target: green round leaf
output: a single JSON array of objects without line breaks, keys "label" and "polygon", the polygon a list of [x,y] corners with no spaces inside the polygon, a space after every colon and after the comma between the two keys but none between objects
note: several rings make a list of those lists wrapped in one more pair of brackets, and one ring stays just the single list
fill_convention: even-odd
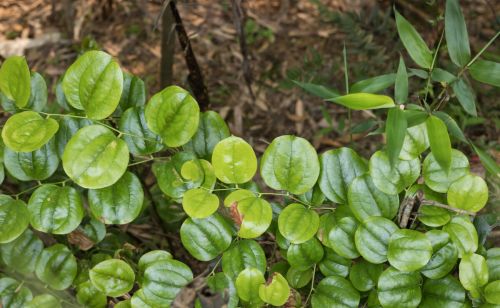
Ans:
[{"label": "green round leaf", "polygon": [[297,203],[293,203],[285,207],[286,208],[279,214],[278,221],[278,227],[281,234],[292,243],[297,244],[304,243],[313,237],[316,233],[319,227],[319,216],[315,211],[306,209],[303,205]]},{"label": "green round leaf", "polygon": [[148,129],[146,122],[144,107],[140,106],[141,107],[132,107],[128,109],[121,115],[119,123],[119,130],[124,132],[123,139],[127,144],[130,151],[133,155],[146,155],[160,151],[163,149],[163,144],[160,137]]},{"label": "green round leaf", "polygon": [[263,155],[261,161],[260,173],[265,183],[270,187],[276,190],[285,190],[298,195],[302,194],[313,188],[319,176],[320,169],[318,157],[316,152],[312,145],[306,140],[299,137],[288,135],[284,135],[274,139],[272,143],[268,146]]},{"label": "green round leaf", "polygon": [[158,184],[162,192],[174,199],[180,199],[187,190],[199,187],[202,184],[203,178],[201,178],[196,181],[187,181],[181,177],[181,171],[184,164],[189,161],[196,159],[194,154],[186,152],[179,152],[172,157],[170,161],[166,162],[157,162],[153,164],[153,172],[157,178]]},{"label": "green round leaf", "polygon": [[487,252],[487,263],[489,272],[489,276],[490,280],[500,280],[500,248],[490,248]]},{"label": "green round leaf", "polygon": [[312,307],[318,308],[327,307],[338,307],[347,308],[358,307],[360,299],[360,294],[352,285],[348,280],[339,276],[331,276],[325,278],[316,286],[315,291],[312,297]]},{"label": "green round leaf", "polygon": [[68,234],[77,228],[80,224],[84,216],[83,202],[81,196],[74,188],[67,186],[62,187],[52,184],[44,184],[35,190],[31,196],[28,203],[28,208],[31,224],[34,229],[47,233],[58,234]]},{"label": "green round leaf", "polygon": [[264,284],[265,280],[262,272],[257,269],[253,268],[247,268],[240,272],[235,281],[235,284],[238,296],[244,301],[252,303],[258,303],[261,301],[259,296],[259,292],[260,286]]},{"label": "green round leaf", "polygon": [[75,278],[77,273],[77,263],[76,259],[68,248],[62,244],[56,244],[43,250],[37,261],[35,271],[37,277],[43,282],[56,290],[64,290],[70,286]]},{"label": "green round leaf", "polygon": [[75,133],[81,128],[87,126],[92,125],[92,121],[88,119],[75,118],[69,117],[61,117],[59,120],[59,129],[55,137],[55,140],[58,156],[61,157],[63,156],[64,150],[68,142]]},{"label": "green round leaf", "polygon": [[239,137],[231,136],[220,141],[214,148],[212,158],[212,162],[217,178],[221,181],[228,184],[240,184],[250,181],[255,174],[257,167],[257,160],[254,152],[252,148],[249,144]]},{"label": "green round leaf", "polygon": [[57,298],[50,294],[42,294],[34,297],[25,307],[26,308],[60,308],[62,307],[60,302]]},{"label": "green round leaf", "polygon": [[219,214],[216,213],[204,219],[197,219],[189,218],[185,220],[181,227],[180,232],[181,240],[183,245],[193,257],[201,261],[208,261],[213,259],[228,248],[231,243],[233,233],[230,224]]},{"label": "green round leaf", "polygon": [[135,292],[131,299],[131,307],[151,308],[155,308],[154,304],[149,301],[146,297],[143,289],[140,289]]},{"label": "green round leaf", "polygon": [[36,237],[30,229],[26,229],[21,235],[11,242],[0,245],[0,255],[1,259],[9,268],[24,274],[31,274],[35,269],[36,261],[38,257],[43,249],[43,244],[41,240]]},{"label": "green round leaf", "polygon": [[465,175],[469,174],[469,163],[467,157],[460,151],[452,149],[451,161],[449,170],[444,170],[436,160],[432,153],[427,156],[423,164],[423,175],[426,185],[435,191],[445,193],[448,191],[450,185],[457,180]]},{"label": "green round leaf", "polygon": [[76,289],[77,292],[76,295],[77,302],[86,307],[98,307],[102,308],[107,306],[107,298],[105,294],[96,289],[90,281],[86,281],[86,282],[79,284]]},{"label": "green round leaf", "polygon": [[328,246],[341,256],[349,259],[353,259],[359,257],[359,253],[356,248],[354,239],[356,230],[358,226],[358,223],[355,218],[350,216],[347,216],[336,220],[335,224],[331,228],[328,234]]},{"label": "green round leaf", "polygon": [[103,119],[111,115],[118,106],[122,92],[123,86],[123,74],[117,62],[108,53],[93,50],[85,53],[81,56],[69,67],[64,76],[62,86],[66,99],[73,108],[84,110],[89,118],[98,120]]},{"label": "green round leaf", "polygon": [[299,244],[291,244],[287,251],[287,259],[290,265],[295,268],[301,270],[305,270],[311,267],[322,260],[324,253],[323,248],[319,240],[313,237],[311,239],[303,243]]},{"label": "green round leaf", "polygon": [[418,158],[429,146],[429,142],[427,134],[427,128],[425,123],[424,123],[411,127],[407,129],[405,137],[401,151],[398,157],[402,160],[412,160]]},{"label": "green round leaf", "polygon": [[169,147],[178,147],[187,143],[193,136],[197,130],[199,122],[199,107],[196,101],[187,91],[177,86],[169,86],[160,92],[154,95],[147,104],[145,110],[146,122],[149,129],[160,136],[165,144]]},{"label": "green round leaf", "polygon": [[342,257],[335,253],[332,249],[325,247],[325,255],[323,259],[319,264],[319,268],[321,272],[324,276],[331,276],[335,275],[343,277],[347,277],[349,273],[351,266],[352,260]]},{"label": "green round leaf", "polygon": [[58,130],[59,126],[57,121],[51,118],[45,119],[40,116],[37,112],[29,111],[25,111],[13,115],[6,121],[2,131],[2,138],[6,146],[12,150],[18,152],[31,152],[41,148],[44,145],[55,135]]},{"label": "green round leaf", "polygon": [[96,289],[111,297],[118,297],[128,292],[132,289],[135,279],[135,275],[133,270],[126,262],[116,259],[111,259],[99,263],[90,270],[90,280]]},{"label": "green round leaf", "polygon": [[444,225],[448,223],[451,219],[451,215],[449,211],[445,209],[433,206],[427,205],[421,205],[419,208],[418,216],[419,221],[428,226],[433,227],[439,227]]},{"label": "green round leaf", "polygon": [[132,222],[140,213],[143,205],[144,197],[143,189],[140,181],[136,175],[130,172],[125,172],[123,176],[113,185],[99,189],[90,189],[88,193],[88,198],[89,206],[93,216],[98,220],[106,224],[126,224]]},{"label": "green round leaf", "polygon": [[309,268],[305,270],[301,270],[293,267],[290,267],[287,272],[286,274],[286,278],[291,287],[298,289],[304,287],[311,281],[313,274],[313,269]]},{"label": "green round leaf", "polygon": [[447,196],[448,204],[453,207],[473,212],[477,212],[485,206],[488,199],[488,188],[485,181],[481,177],[474,175],[465,175],[450,185]]},{"label": "green round leaf", "polygon": [[370,173],[374,185],[381,191],[387,194],[397,194],[414,183],[420,175],[420,161],[418,158],[411,160],[397,160],[393,168],[386,153],[381,151],[377,151],[372,156],[369,163]]},{"label": "green round leaf", "polygon": [[222,255],[222,268],[224,273],[232,279],[236,278],[240,272],[247,268],[256,268],[264,274],[266,270],[266,256],[261,246],[256,242],[252,240],[241,240],[236,243]]},{"label": "green round leaf", "polygon": [[200,114],[200,117],[198,129],[190,141],[184,145],[184,150],[195,153],[197,157],[210,160],[215,146],[222,140],[229,137],[230,133],[227,125],[219,114],[213,111],[208,111]]},{"label": "green round leaf", "polygon": [[360,291],[366,292],[370,290],[376,286],[379,278],[384,269],[383,264],[376,264],[370,263],[364,260],[359,261],[361,262],[356,263],[352,266],[349,274],[349,278],[354,287]]},{"label": "green round leaf", "polygon": [[148,252],[141,256],[138,262],[138,269],[140,274],[142,275],[147,268],[148,267],[152,264],[158,261],[168,260],[173,259],[172,255],[168,252],[163,250],[155,250]]},{"label": "green round leaf", "polygon": [[349,205],[355,217],[360,221],[362,221],[371,216],[381,216],[390,219],[395,217],[399,208],[399,199],[398,195],[388,194],[385,193],[376,188],[371,177],[369,175],[365,174],[354,179],[348,190],[348,197]]},{"label": "green round leaf", "polygon": [[400,307],[403,302],[406,307],[417,307],[422,299],[422,292],[420,286],[422,282],[422,278],[418,272],[401,272],[392,267],[389,267],[380,275],[377,288],[378,290],[378,299],[383,307]]},{"label": "green round leaf", "polygon": [[8,148],[5,148],[4,157],[4,162],[6,170],[14,177],[22,181],[43,180],[48,178],[57,170],[59,163],[59,158],[58,158],[54,141],[50,141],[39,149],[32,152],[16,152],[12,151]]},{"label": "green round leaf", "polygon": [[264,199],[256,197],[250,197],[237,201],[237,212],[242,218],[241,223],[239,227],[238,236],[242,238],[255,238],[261,236],[270,226],[272,219],[272,209],[270,204]]},{"label": "green round leaf", "polygon": [[489,283],[484,289],[484,295],[488,303],[499,305],[500,305],[500,280],[496,280]]},{"label": "green round leaf", "polygon": [[115,183],[120,179],[127,169],[129,158],[128,148],[125,142],[114,135],[112,131],[107,128],[100,125],[92,125],[80,129],[68,142],[62,157],[63,167],[67,175],[76,183],[84,188],[95,189],[103,188],[111,185]]},{"label": "green round leaf", "polygon": [[422,301],[419,307],[432,308],[447,308],[464,307],[466,302],[465,291],[458,280],[452,276],[448,275],[440,279],[429,279],[424,282]]},{"label": "green round leaf", "polygon": [[415,271],[425,266],[432,256],[432,246],[430,241],[424,234],[414,230],[402,229],[393,233],[390,238],[389,241],[387,257],[390,264],[394,267],[401,271],[406,271],[408,272]]},{"label": "green round leaf", "polygon": [[33,299],[32,294],[30,290],[24,286],[19,282],[9,277],[5,277],[0,279],[0,306],[7,308],[25,308],[28,303]]},{"label": "green round leaf", "polygon": [[458,250],[458,254],[459,258],[466,254],[475,252],[478,248],[478,235],[476,230],[474,226],[468,217],[462,216],[454,216],[450,222],[447,225],[443,226],[443,231],[446,231],[450,236],[452,242],[454,243]]},{"label": "green round leaf", "polygon": [[0,223],[0,244],[8,243],[14,240],[20,236],[27,228],[29,224],[29,213],[25,203],[20,200],[15,200],[8,196],[4,195],[0,195]]},{"label": "green round leaf", "polygon": [[214,194],[205,189],[199,188],[189,190],[185,193],[183,197],[182,204],[184,210],[190,217],[195,218],[205,218],[211,215],[216,212],[219,206],[219,198]]},{"label": "green round leaf", "polygon": [[478,294],[481,287],[487,284],[489,279],[487,263],[484,257],[480,255],[472,253],[473,254],[467,254],[462,256],[462,259],[459,264],[459,278],[462,285],[465,289],[471,291],[472,297],[478,297],[473,294]]},{"label": "green round leaf", "polygon": [[15,101],[16,107],[22,108],[27,105],[30,97],[30,71],[27,63],[25,57],[21,56],[11,56],[5,60],[0,68],[0,90],[8,99]]},{"label": "green round leaf", "polygon": [[374,216],[367,219],[360,224],[355,234],[355,243],[357,249],[363,258],[372,263],[380,264],[387,261],[387,255],[389,240],[392,234],[399,229],[395,223],[388,219],[381,217]]},{"label": "green round leaf", "polygon": [[432,256],[428,263],[421,269],[421,273],[425,276],[432,279],[439,279],[444,277],[453,270],[458,259],[458,251],[455,245],[451,241],[450,236],[446,232],[439,230],[432,230],[425,233],[431,242],[433,250]]},{"label": "green round leaf", "polygon": [[121,301],[115,304],[113,308],[130,308],[132,307],[131,300],[132,299],[128,299],[128,300]]},{"label": "green round leaf", "polygon": [[368,169],[364,160],[352,149],[343,147],[338,149],[326,151],[326,152],[319,156],[321,170],[318,182],[322,192],[330,201],[341,204],[347,204],[347,190],[352,181],[357,177],[365,173]]},{"label": "green round leaf", "polygon": [[290,288],[286,279],[282,275],[278,273],[274,273],[271,279],[270,283],[262,284],[259,287],[259,297],[265,302],[274,306],[280,306],[284,305],[287,301],[290,295]]}]

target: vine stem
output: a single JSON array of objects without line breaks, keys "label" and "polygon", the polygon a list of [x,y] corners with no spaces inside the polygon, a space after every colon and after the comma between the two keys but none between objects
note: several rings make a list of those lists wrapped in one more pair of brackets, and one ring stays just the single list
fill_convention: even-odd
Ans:
[{"label": "vine stem", "polygon": [[314,290],[314,285],[316,270],[317,265],[315,263],[313,270],[313,272],[311,282],[311,287],[305,302],[304,305],[304,307],[307,307],[307,305]]},{"label": "vine stem", "polygon": [[434,201],[429,200],[425,200],[421,202],[421,205],[429,206],[433,206],[449,210],[455,212],[459,214],[466,215],[474,216],[477,214],[476,213],[465,210],[460,209],[452,207],[448,205],[444,204]]},{"label": "vine stem", "polygon": [[429,111],[429,107],[427,103],[427,99],[429,91],[430,84],[432,77],[432,73],[436,63],[437,58],[444,36],[445,31],[443,29],[435,52],[432,59],[431,66],[429,69],[428,76],[426,84],[426,90],[424,98],[424,103],[427,108]]},{"label": "vine stem", "polygon": [[17,198],[15,199],[19,199],[19,195],[20,196],[33,190],[40,187],[41,186],[47,184],[59,185],[60,184],[64,186],[64,184],[72,180],[68,178],[62,181],[49,183],[44,183],[38,182],[38,184],[34,186],[20,192],[16,194],[10,195],[11,196]]}]

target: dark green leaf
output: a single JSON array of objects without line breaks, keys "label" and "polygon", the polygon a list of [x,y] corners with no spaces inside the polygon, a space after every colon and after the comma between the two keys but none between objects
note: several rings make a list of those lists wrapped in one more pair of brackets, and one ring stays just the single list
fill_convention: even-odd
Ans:
[{"label": "dark green leaf", "polygon": [[420,307],[427,308],[445,308],[466,307],[466,300],[465,291],[458,280],[454,276],[449,275],[443,278],[434,280],[433,279],[429,279],[424,282],[423,289],[423,298]]},{"label": "dark green leaf", "polygon": [[386,125],[387,151],[387,155],[392,167],[396,164],[404,142],[407,126],[407,120],[405,116],[404,111],[398,107],[393,108],[389,109]]},{"label": "dark green leaf", "polygon": [[396,74],[387,74],[374,77],[364,80],[357,82],[351,86],[350,91],[352,93],[358,93],[362,92],[367,93],[376,93],[381,91],[391,86],[395,83],[396,78]]},{"label": "dark green leaf", "polygon": [[0,225],[0,243],[8,243],[14,240],[20,236],[27,228],[29,224],[29,213],[25,203],[21,200],[15,200],[10,197],[6,195],[0,195],[0,221],[2,222]]},{"label": "dark green leaf", "polygon": [[26,229],[21,235],[11,242],[0,245],[0,255],[2,260],[9,268],[24,274],[31,274],[35,269],[36,261],[43,248],[43,244],[41,240],[36,237],[30,229]]},{"label": "dark green leaf", "polygon": [[422,282],[422,278],[418,272],[401,272],[392,267],[389,267],[380,275],[378,283],[378,299],[383,307],[400,307],[402,302],[406,308],[418,306],[422,298],[422,292],[420,286]]},{"label": "dark green leaf", "polygon": [[465,21],[458,0],[446,0],[445,19],[445,33],[449,55],[452,61],[458,66],[463,67],[467,64],[471,57],[470,52],[469,41]]},{"label": "dark green leaf", "polygon": [[138,107],[132,107],[124,111],[121,116],[119,122],[119,127],[120,131],[124,132],[123,139],[127,144],[130,152],[134,155],[147,155],[163,150],[163,144],[160,137],[148,129],[146,122],[143,105]]},{"label": "dark green leaf", "polygon": [[500,87],[500,63],[484,60],[478,59],[469,67],[469,71],[471,75],[475,80],[488,84],[498,87]]},{"label": "dark green leaf", "polygon": [[332,307],[347,308],[358,307],[360,299],[360,294],[352,285],[348,280],[339,276],[333,276],[327,277],[320,281],[320,283],[316,286],[315,291],[312,297],[312,307]]},{"label": "dark green leaf", "polygon": [[68,248],[62,244],[56,244],[43,250],[37,262],[35,271],[38,278],[52,288],[56,290],[63,290],[69,287],[72,283],[77,273],[77,264],[76,259]]},{"label": "dark green leaf", "polygon": [[250,240],[241,240],[236,243],[222,255],[222,268],[225,274],[234,280],[238,275],[238,274],[246,268],[256,268],[264,274],[266,271],[266,257],[262,248],[256,241]]},{"label": "dark green leaf", "polygon": [[397,29],[401,40],[406,49],[410,56],[420,67],[429,69],[432,64],[432,54],[428,47],[422,38],[418,33],[414,27],[395,9],[396,23]]},{"label": "dark green leaf", "polygon": [[462,77],[451,84],[453,90],[459,102],[465,111],[469,114],[475,117],[477,116],[475,97],[475,94],[473,90],[463,77]]},{"label": "dark green leaf", "polygon": [[21,283],[9,277],[0,278],[0,306],[7,308],[25,308],[29,301],[31,301],[33,297],[31,291]]},{"label": "dark green leaf", "polygon": [[317,96],[326,100],[340,95],[339,92],[331,88],[326,87],[322,85],[320,85],[292,80],[294,83],[307,92],[315,96]]},{"label": "dark green leaf", "polygon": [[396,76],[395,83],[395,99],[396,103],[401,104],[403,104],[407,102],[408,96],[408,76],[404,60],[402,56],[400,56],[400,59]]},{"label": "dark green leaf", "polygon": [[211,160],[213,149],[220,141],[230,136],[229,128],[225,122],[219,114],[219,113],[212,111],[208,111],[200,114],[200,117],[198,129],[190,141],[183,146],[186,151],[195,153],[198,158],[203,158],[209,160]]}]

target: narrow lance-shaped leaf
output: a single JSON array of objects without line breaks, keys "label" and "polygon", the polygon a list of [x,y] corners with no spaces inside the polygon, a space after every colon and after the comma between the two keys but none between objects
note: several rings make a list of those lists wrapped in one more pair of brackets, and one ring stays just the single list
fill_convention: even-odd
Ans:
[{"label": "narrow lance-shaped leaf", "polygon": [[448,170],[450,166],[451,160],[451,143],[446,126],[442,120],[437,117],[432,115],[426,121],[427,130],[429,139],[430,147],[435,159],[444,169]]},{"label": "narrow lance-shaped leaf", "polygon": [[317,96],[324,99],[328,99],[339,96],[340,94],[335,90],[322,85],[314,84],[313,83],[301,82],[293,80],[294,83],[301,88],[307,92],[315,96]]},{"label": "narrow lance-shaped leaf", "polygon": [[405,116],[404,111],[398,107],[396,107],[389,110],[386,125],[387,149],[387,154],[389,158],[391,165],[394,166],[397,161],[403,145],[406,133],[407,125],[407,120]]},{"label": "narrow lance-shaped leaf", "polygon": [[335,97],[327,100],[344,106],[351,109],[358,110],[363,110],[385,108],[389,108],[395,105],[393,100],[389,96],[367,93],[355,93],[353,94],[349,94],[342,96]]},{"label": "narrow lance-shaped leaf", "polygon": [[470,51],[468,35],[464,18],[458,0],[446,0],[445,19],[445,34],[448,48],[448,52],[453,63],[460,67],[464,67],[470,59]]},{"label": "narrow lance-shaped leaf", "polygon": [[467,113],[473,116],[477,116],[476,105],[475,100],[475,96],[474,92],[470,86],[465,80],[464,78],[460,78],[451,84],[454,93],[456,97],[460,104]]},{"label": "narrow lance-shaped leaf", "polygon": [[357,93],[361,92],[368,93],[376,93],[381,91],[393,85],[396,79],[396,74],[392,73],[390,74],[386,74],[359,81],[352,85],[350,92],[353,93]]},{"label": "narrow lance-shaped leaf", "polygon": [[483,166],[484,166],[489,173],[500,178],[500,167],[496,162],[487,152],[475,145],[471,143],[472,146],[474,150],[479,157]]},{"label": "narrow lance-shaped leaf", "polygon": [[471,75],[475,80],[498,87],[500,87],[500,63],[484,60],[477,60],[469,67],[469,71]]},{"label": "narrow lance-shaped leaf", "polygon": [[396,103],[401,104],[406,103],[406,102],[408,98],[408,76],[404,60],[402,56],[400,56],[400,59],[395,82],[395,99]]}]

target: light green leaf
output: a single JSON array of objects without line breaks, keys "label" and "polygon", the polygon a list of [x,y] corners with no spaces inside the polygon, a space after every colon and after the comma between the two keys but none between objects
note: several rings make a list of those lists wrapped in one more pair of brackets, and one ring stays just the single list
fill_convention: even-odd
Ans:
[{"label": "light green leaf", "polygon": [[28,303],[27,304],[25,308],[60,308],[62,307],[59,299],[50,294],[41,294],[36,296]]},{"label": "light green leaf", "polygon": [[327,247],[324,247],[325,255],[322,261],[318,264],[321,272],[324,276],[330,276],[337,275],[345,278],[348,276],[351,266],[352,261],[337,254],[331,249]]},{"label": "light green leaf", "polygon": [[245,238],[256,238],[263,234],[269,227],[271,223],[273,215],[271,205],[266,200],[257,197],[251,192],[247,190],[237,190],[229,195],[224,202],[227,206],[233,206],[235,201],[235,209],[230,209],[236,213],[241,217],[241,225],[238,221],[239,227],[238,236]]},{"label": "light green leaf", "polygon": [[422,278],[418,272],[401,272],[393,267],[388,267],[380,276],[378,282],[378,298],[383,308],[384,307],[388,307],[393,308],[400,307],[403,302],[407,308],[417,307],[422,299],[422,292],[420,286],[422,282]]},{"label": "light green leaf", "polygon": [[383,192],[376,188],[371,177],[367,174],[355,178],[349,187],[348,194],[348,199],[350,208],[357,219],[361,221],[371,216],[381,216],[390,219],[395,217],[399,208],[399,199],[398,195],[390,195]]},{"label": "light green leaf", "polygon": [[303,243],[299,244],[291,244],[288,249],[286,255],[289,263],[291,267],[301,270],[305,270],[311,267],[322,260],[324,253],[323,248],[319,240],[313,237],[311,239]]},{"label": "light green leaf", "polygon": [[403,144],[401,151],[399,155],[399,159],[406,160],[411,160],[419,157],[419,155],[425,151],[429,146],[429,140],[427,134],[427,130],[426,125],[422,123],[418,125],[410,127],[407,129]]},{"label": "light green leaf", "polygon": [[356,82],[350,88],[350,93],[358,93],[362,92],[367,93],[376,93],[381,91],[391,86],[395,83],[396,78],[396,74],[392,73],[391,74],[387,74],[374,77]]},{"label": "light green leaf", "polygon": [[473,254],[469,254],[463,255],[462,259],[459,265],[459,279],[462,285],[466,290],[471,291],[472,297],[478,297],[480,288],[488,283],[488,269],[486,261],[484,257],[480,255],[472,253]]},{"label": "light green leaf", "polygon": [[364,259],[372,263],[379,264],[387,261],[387,253],[389,241],[392,234],[398,230],[398,228],[396,224],[390,220],[382,217],[374,216],[368,218],[360,224],[355,234],[355,240],[356,248]]},{"label": "light green leaf", "polygon": [[84,211],[83,202],[81,197],[77,190],[69,186],[62,187],[52,184],[44,184],[35,190],[31,196],[28,203],[28,207],[30,222],[34,229],[42,232],[56,234],[68,234],[77,228],[80,224],[84,216]]},{"label": "light green leaf", "polygon": [[278,273],[274,273],[271,279],[270,283],[262,284],[259,287],[259,295],[260,299],[269,304],[276,306],[280,306],[284,305],[287,301],[290,295],[290,288],[286,279],[282,275]]},{"label": "light green leaf", "polygon": [[293,194],[302,194],[313,188],[318,178],[320,170],[317,154],[314,148],[307,140],[299,137],[288,135],[284,135],[274,139],[272,143],[268,146],[263,155],[261,161],[260,173],[265,183],[270,187],[276,190],[286,190]]},{"label": "light green leaf", "polygon": [[396,24],[399,36],[405,48],[415,63],[421,67],[429,69],[432,64],[432,54],[428,47],[422,38],[413,26],[395,9]]},{"label": "light green leaf", "polygon": [[203,178],[195,182],[183,179],[181,175],[182,166],[187,162],[196,159],[194,154],[186,152],[180,152],[171,157],[171,160],[166,162],[155,162],[153,165],[153,172],[158,182],[158,184],[162,192],[174,199],[180,199],[187,190],[199,187],[202,183]]},{"label": "light green leaf", "polygon": [[432,246],[430,241],[424,234],[414,230],[401,229],[392,234],[389,241],[387,257],[390,264],[398,270],[408,272],[415,271],[425,266],[432,256]]},{"label": "light green leaf", "polygon": [[448,204],[453,207],[473,212],[477,212],[485,206],[488,199],[488,188],[485,181],[479,176],[469,174],[462,177],[450,185],[447,196]]},{"label": "light green leaf", "polygon": [[475,80],[498,87],[500,87],[500,63],[484,60],[478,59],[469,67],[469,71],[471,75]]},{"label": "light green leaf", "polygon": [[23,274],[31,274],[35,269],[36,261],[43,248],[43,244],[41,240],[36,237],[30,229],[26,229],[21,235],[11,242],[0,245],[0,257],[4,264],[8,266],[8,268],[12,269]]},{"label": "light green leaf", "polygon": [[345,258],[352,259],[357,258],[359,255],[354,242],[355,233],[358,226],[358,221],[352,216],[341,217],[342,218],[336,217],[335,223],[331,227],[328,233],[328,237],[327,246],[333,249],[336,253]]},{"label": "light green leaf", "polygon": [[99,263],[90,270],[90,280],[96,289],[111,297],[118,297],[129,292],[132,288],[135,280],[135,276],[134,272],[130,266],[122,260],[116,259],[111,259]]},{"label": "light green leaf", "polygon": [[64,171],[73,181],[84,188],[95,189],[103,188],[114,184],[120,179],[127,169],[129,158],[129,154],[127,145],[123,140],[116,137],[111,130],[100,125],[91,125],[78,130],[76,134],[69,140],[64,151],[62,159]]},{"label": "light green leaf", "polygon": [[0,306],[7,308],[25,308],[27,303],[31,301],[33,297],[31,291],[21,283],[9,277],[0,278]]},{"label": "light green leaf", "polygon": [[62,158],[65,148],[68,142],[75,133],[80,129],[93,123],[90,119],[85,119],[66,117],[61,117],[59,120],[59,129],[55,136],[55,140],[57,151],[58,157]]},{"label": "light green leaf", "polygon": [[446,224],[450,221],[451,217],[450,211],[445,209],[429,205],[421,205],[419,208],[418,217],[417,215],[418,220],[427,226],[434,227],[438,227],[442,226]]},{"label": "light green leaf", "polygon": [[488,303],[494,304],[496,305],[500,305],[500,280],[490,282],[488,285],[485,286],[484,291],[484,295]]},{"label": "light green leaf", "polygon": [[52,140],[39,149],[32,152],[15,152],[5,147],[4,160],[5,167],[10,174],[17,179],[22,181],[39,180],[43,180],[49,178],[57,170],[59,163],[59,159],[57,155],[55,144],[53,140]]},{"label": "light green leaf", "polygon": [[195,153],[198,158],[203,158],[211,161],[211,159],[214,148],[221,140],[230,137],[229,128],[218,112],[208,111],[200,114],[200,117],[198,129],[190,141],[183,146],[186,151]]},{"label": "light green leaf", "polygon": [[473,90],[463,77],[462,77],[457,80],[451,84],[453,91],[464,110],[469,114],[473,116],[477,116],[476,105],[475,100],[476,100],[474,91]]},{"label": "light green leaf", "polygon": [[214,194],[205,189],[199,188],[189,190],[184,194],[182,202],[183,208],[188,215],[193,218],[205,218],[213,214],[218,209],[219,205],[219,198]]},{"label": "light green leaf", "polygon": [[394,101],[389,96],[367,93],[354,93],[336,97],[327,100],[354,110],[364,110],[384,108],[389,108],[395,105]]},{"label": "light green leaf", "polygon": [[25,57],[21,56],[11,56],[3,62],[0,68],[0,90],[8,99],[15,101],[16,107],[22,108],[27,105],[30,97],[30,71],[27,63]]},{"label": "light green leaf", "polygon": [[352,266],[350,271],[349,278],[354,287],[360,291],[364,292],[373,289],[377,284],[379,277],[383,271],[384,268],[382,264],[376,264],[370,263],[364,260],[359,261],[361,262],[356,263]]},{"label": "light green leaf", "polygon": [[352,149],[343,147],[335,150],[328,150],[319,157],[321,169],[319,180],[318,182],[322,192],[330,201],[341,204],[347,204],[347,190],[352,181],[358,176],[368,171],[365,161],[354,151]]},{"label": "light green leaf", "polygon": [[193,257],[201,261],[208,261],[213,259],[227,249],[231,244],[233,232],[232,232],[230,224],[220,215],[217,212],[205,219],[195,219],[189,218],[185,220],[180,229],[181,240],[183,245]]},{"label": "light green leaf", "polygon": [[313,210],[306,209],[303,205],[297,203],[293,203],[286,206],[284,210],[280,214],[278,218],[278,227],[281,234],[293,244],[298,244],[306,242],[315,235],[319,227],[319,215]]},{"label": "light green leaf", "polygon": [[360,294],[347,279],[334,275],[323,279],[316,287],[312,297],[312,307],[316,308],[327,307],[332,307],[347,308],[358,307],[360,300]]},{"label": "light green leaf", "polygon": [[86,307],[106,307],[107,303],[107,299],[106,295],[101,292],[94,287],[90,280],[80,284],[76,287],[76,298],[79,304],[83,305]]},{"label": "light green leaf", "polygon": [[17,152],[31,152],[39,149],[44,145],[48,143],[51,138],[55,135],[59,127],[57,121],[51,118],[43,119],[38,113],[31,111],[25,111],[13,115],[7,120],[2,130],[2,138],[6,146],[10,149]]},{"label": "light green leaf", "polygon": [[450,139],[448,133],[446,126],[442,120],[435,116],[430,116],[426,121],[426,125],[431,151],[435,159],[444,170],[449,170],[451,164],[451,160],[452,152]]},{"label": "light green leaf", "polygon": [[432,245],[433,253],[431,258],[427,264],[420,270],[423,275],[431,279],[439,279],[444,277],[452,271],[455,266],[458,259],[458,251],[455,245],[451,240],[450,236],[446,232],[439,230],[429,230],[426,234]]},{"label": "light green leaf", "polygon": [[64,290],[70,286],[75,278],[77,273],[77,263],[76,259],[68,248],[62,244],[56,244],[43,250],[37,261],[35,272],[38,278],[53,289],[58,290]]},{"label": "light green leaf", "polygon": [[395,99],[396,103],[401,104],[403,104],[407,102],[408,98],[408,76],[405,63],[403,58],[401,55],[400,58],[397,72],[395,82]]},{"label": "light green leaf", "polygon": [[338,91],[334,89],[321,85],[311,83],[303,82],[292,80],[294,83],[307,92],[315,96],[317,96],[323,99],[329,99],[340,95]]},{"label": "light green leaf", "polygon": [[387,194],[391,194],[396,195],[413,184],[420,176],[420,161],[418,158],[411,160],[399,160],[397,157],[393,167],[392,168],[388,157],[385,152],[377,151],[372,156],[369,163],[370,173],[374,185],[381,191]]},{"label": "light green leaf", "polygon": [[29,213],[25,203],[21,200],[15,200],[10,197],[6,195],[0,195],[0,221],[2,222],[0,225],[0,243],[8,243],[14,240],[20,236],[27,228],[29,224]]},{"label": "light green leaf", "polygon": [[467,157],[460,151],[452,149],[450,166],[449,170],[445,170],[437,161],[432,153],[427,156],[423,163],[423,175],[425,183],[428,187],[437,192],[446,193],[453,182],[466,175],[469,174],[469,163]]},{"label": "light green leaf", "polygon": [[387,148],[386,152],[390,162],[391,167],[395,165],[402,149],[405,138],[407,127],[407,120],[404,111],[397,106],[393,108],[389,109],[387,118],[386,123],[385,131],[387,140]]},{"label": "light green leaf", "polygon": [[240,272],[235,281],[235,284],[237,291],[238,296],[244,301],[249,302],[255,304],[260,302],[259,292],[260,286],[265,283],[264,275],[257,269],[253,268],[247,268]]},{"label": "light green leaf", "polygon": [[212,162],[217,178],[221,181],[228,184],[241,184],[250,181],[253,177],[257,169],[257,161],[255,153],[249,144],[239,137],[231,136],[220,141],[214,148],[212,158]]},{"label": "light green leaf", "polygon": [[115,110],[119,103],[123,87],[123,75],[118,63],[107,53],[100,51],[88,51],[81,56],[69,67],[64,76],[62,84],[63,89],[66,99],[73,108],[84,110],[89,118],[98,120],[103,119],[111,115]]},{"label": "light green leaf", "polygon": [[123,139],[127,144],[130,151],[133,155],[147,155],[161,151],[163,148],[162,138],[148,129],[145,116],[144,107],[140,106],[141,107],[132,107],[124,111],[121,116],[119,122],[119,130],[123,132]]},{"label": "light green leaf", "polygon": [[458,255],[461,259],[464,255],[475,252],[478,248],[478,235],[476,230],[474,226],[468,217],[462,216],[454,216],[450,222],[447,225],[443,226],[443,230],[449,234],[452,241],[458,249]]},{"label": "light green leaf", "polygon": [[465,291],[458,280],[454,277],[450,275],[440,279],[429,279],[424,282],[423,289],[423,298],[420,307],[427,308],[445,308],[466,307],[466,300]]},{"label": "light green leaf", "polygon": [[131,307],[151,308],[155,308],[154,304],[149,301],[148,300],[144,294],[144,293],[143,289],[138,289],[134,294],[131,299]]},{"label": "light green leaf", "polygon": [[240,272],[247,268],[253,268],[258,269],[263,275],[266,271],[266,257],[263,249],[256,241],[250,240],[241,240],[237,242],[222,255],[222,271],[232,279],[236,278]]},{"label": "light green leaf", "polygon": [[165,144],[169,147],[178,147],[187,143],[197,131],[199,122],[199,106],[193,97],[185,90],[177,86],[169,86],[152,97],[146,106],[145,112],[146,120],[149,129],[160,136]]},{"label": "light green leaf", "polygon": [[459,0],[446,0],[445,17],[445,33],[448,51],[450,57],[453,63],[460,67],[463,67],[468,64],[471,56],[470,51],[468,34],[463,14],[460,8]]},{"label": "light green leaf", "polygon": [[465,136],[463,132],[456,122],[451,116],[446,113],[442,111],[433,112],[434,115],[442,120],[446,125],[448,129],[449,134],[456,139],[457,139],[463,142],[467,142],[467,138]]}]

